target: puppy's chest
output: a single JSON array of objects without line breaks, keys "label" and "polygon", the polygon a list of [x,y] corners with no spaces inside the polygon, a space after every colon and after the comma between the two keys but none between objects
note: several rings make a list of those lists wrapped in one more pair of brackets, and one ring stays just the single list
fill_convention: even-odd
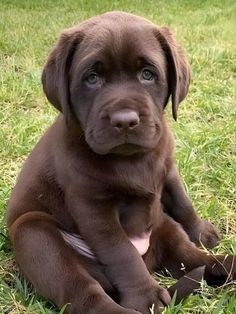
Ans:
[{"label": "puppy's chest", "polygon": [[119,216],[120,222],[127,235],[130,237],[135,236],[139,236],[148,230],[153,223],[154,218],[161,213],[161,205],[160,201],[162,192],[165,173],[164,163],[159,162],[157,163],[152,162],[150,163],[146,163],[142,171],[134,166],[127,170],[126,177],[121,170],[117,181],[113,187],[113,205]]},{"label": "puppy's chest", "polygon": [[147,197],[148,196],[143,196],[125,195],[127,196],[122,196],[115,202],[114,209],[117,211],[120,222],[126,234],[130,237],[139,237],[143,234],[150,231],[153,225],[153,219],[157,210],[158,212],[159,204],[154,195]]},{"label": "puppy's chest", "polygon": [[113,188],[115,193],[120,190],[124,195],[131,192],[136,198],[138,201],[138,196],[147,198],[151,195],[158,195],[162,189],[163,184],[166,171],[165,170],[165,160],[151,160],[146,161],[145,163],[131,163],[127,164],[125,163],[120,165],[111,171],[106,179],[108,184]]}]

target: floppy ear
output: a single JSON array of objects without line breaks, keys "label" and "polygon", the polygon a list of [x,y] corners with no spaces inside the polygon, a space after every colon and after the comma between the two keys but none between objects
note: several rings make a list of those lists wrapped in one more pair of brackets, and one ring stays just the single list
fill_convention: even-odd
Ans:
[{"label": "floppy ear", "polygon": [[156,33],[156,37],[160,43],[163,50],[165,54],[167,60],[168,70],[168,77],[170,86],[170,90],[172,101],[172,114],[174,119],[177,120],[177,114],[179,103],[184,100],[188,92],[189,85],[191,76],[190,68],[183,51],[176,41],[173,35],[167,27],[159,27]]},{"label": "floppy ear", "polygon": [[62,112],[67,121],[71,113],[70,108],[69,79],[69,74],[73,57],[77,47],[83,36],[82,36],[81,32],[72,29],[68,29],[62,33],[56,45],[53,49],[50,54],[43,70],[42,77],[43,88],[49,102]]}]

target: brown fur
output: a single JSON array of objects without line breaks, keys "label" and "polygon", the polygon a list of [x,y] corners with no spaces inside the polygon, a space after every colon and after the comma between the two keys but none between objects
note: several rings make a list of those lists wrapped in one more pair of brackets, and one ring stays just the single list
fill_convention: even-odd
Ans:
[{"label": "brown fur", "polygon": [[[229,275],[235,279],[236,266],[233,256],[226,257],[208,255],[197,248],[200,239],[207,247],[215,247],[219,238],[213,226],[197,217],[190,201],[185,192],[174,161],[174,141],[163,111],[171,95],[173,116],[176,120],[178,105],[187,95],[190,78],[190,69],[181,49],[168,29],[156,26],[145,19],[121,12],[111,12],[88,20],[73,28],[64,31],[49,57],[44,69],[42,78],[44,90],[49,100],[61,113],[55,122],[40,140],[28,158],[19,177],[8,205],[7,222],[16,257],[22,271],[41,295],[50,299],[59,307],[70,302],[66,313],[125,313],[149,313],[149,307],[155,304],[155,313],[159,313],[161,306],[169,303],[170,299],[168,292],[160,287],[149,274],[161,267],[166,267],[176,279],[196,267],[206,265],[205,278],[211,284],[221,284]],[[92,260],[75,251],[62,237],[60,230],[81,235],[98,259]],[[147,230],[152,230],[150,246],[143,259],[129,240],[130,237],[138,236]],[[150,80],[145,77],[151,72],[152,76]]]}]

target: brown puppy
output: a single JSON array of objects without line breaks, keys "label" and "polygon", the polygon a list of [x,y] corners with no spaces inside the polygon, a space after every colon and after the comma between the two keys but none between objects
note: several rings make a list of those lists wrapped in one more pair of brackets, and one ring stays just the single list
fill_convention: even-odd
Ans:
[{"label": "brown puppy", "polygon": [[165,266],[177,279],[187,271],[206,264],[205,278],[211,284],[220,284],[229,276],[235,278],[236,265],[233,257],[207,255],[196,247],[200,239],[209,248],[217,244],[218,236],[213,226],[197,217],[185,192],[175,165],[173,154],[174,145],[172,134],[162,113],[171,95],[173,116],[176,120],[178,106],[187,94],[190,78],[190,70],[182,51],[167,28],[158,27],[145,19],[121,12],[111,12],[91,19],[63,32],[57,44],[51,53],[43,71],[43,87],[48,99],[61,113],[54,124],[41,139],[27,160],[17,182],[8,206],[7,222],[16,257],[22,271],[40,294],[50,299],[59,306],[69,303],[66,313],[116,313],[122,314],[149,313],[149,307],[155,304],[155,313],[159,313],[161,305],[169,303],[169,294],[154,281],[149,272]]}]

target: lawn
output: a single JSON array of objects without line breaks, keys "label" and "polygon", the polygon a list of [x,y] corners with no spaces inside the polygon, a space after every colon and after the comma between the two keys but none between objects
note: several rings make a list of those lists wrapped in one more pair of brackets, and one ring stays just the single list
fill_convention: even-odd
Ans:
[{"label": "lawn", "polygon": [[[6,234],[4,219],[7,201],[23,162],[41,135],[52,122],[57,113],[48,103],[43,93],[40,78],[43,65],[58,34],[63,28],[73,25],[88,17],[110,10],[123,10],[145,16],[158,24],[170,26],[187,53],[192,69],[192,82],[188,97],[180,107],[177,123],[172,120],[169,108],[167,113],[175,135],[177,160],[187,190],[200,216],[212,221],[220,231],[222,236],[221,244],[213,252],[236,253],[236,129],[236,0],[208,0],[150,1],[118,0],[114,1],[76,0],[61,1],[47,0],[0,0],[0,7],[0,179],[0,313],[60,313],[57,309],[49,302],[35,294],[31,287],[19,274]],[[236,289],[233,285],[214,289],[203,283],[199,293],[189,297],[179,306],[173,306],[164,313],[210,313],[214,314],[225,313],[236,313]],[[172,280],[158,276],[163,286],[168,286]]]}]

